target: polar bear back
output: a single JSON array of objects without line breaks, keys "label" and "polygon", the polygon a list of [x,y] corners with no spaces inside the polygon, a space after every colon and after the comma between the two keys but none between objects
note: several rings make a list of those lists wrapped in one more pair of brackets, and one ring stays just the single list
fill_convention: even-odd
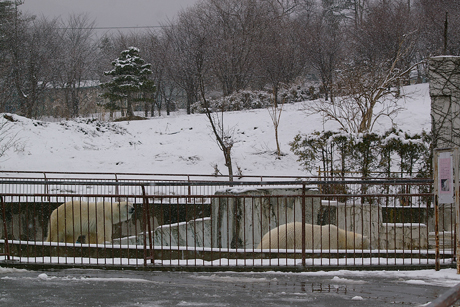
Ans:
[{"label": "polar bear back", "polygon": [[273,229],[264,235],[257,248],[258,249],[302,249],[302,226],[304,225],[305,229],[305,249],[333,249],[358,248],[369,247],[369,240],[359,234],[338,228],[334,225],[321,225],[303,224],[299,222],[294,222],[285,224]]},{"label": "polar bear back", "polygon": [[123,202],[100,202],[96,203],[77,200],[72,200],[61,205],[56,209],[51,214],[48,226],[48,235],[46,241],[58,241],[71,243],[76,241],[80,236],[84,236],[89,243],[101,243],[112,240],[112,225],[120,222],[127,221],[132,215],[134,211],[134,207],[131,203]]},{"label": "polar bear back", "polygon": [[119,216],[121,215],[125,215],[123,211],[127,210],[120,210],[120,204],[124,204],[125,202],[120,203],[100,202],[96,203],[83,201],[68,201],[56,209],[52,214],[55,214],[61,220],[73,221],[73,223],[81,223],[85,225],[94,223],[101,221],[110,222],[111,224],[115,224],[128,219]]}]

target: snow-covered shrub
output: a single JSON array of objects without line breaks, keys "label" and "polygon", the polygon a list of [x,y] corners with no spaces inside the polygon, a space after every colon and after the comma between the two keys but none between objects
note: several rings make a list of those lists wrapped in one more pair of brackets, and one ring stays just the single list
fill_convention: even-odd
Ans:
[{"label": "snow-covered shrub", "polygon": [[370,133],[365,134],[359,133],[349,133],[329,131],[317,132],[307,135],[297,135],[291,143],[291,151],[298,156],[298,160],[308,172],[312,172],[319,168],[328,176],[343,177],[358,173],[361,177],[375,176],[396,177],[428,177],[431,173],[431,138],[425,131],[420,134],[411,134],[394,128],[382,134]]},{"label": "snow-covered shrub", "polygon": [[279,94],[280,101],[284,101],[285,103],[289,103],[300,102],[318,98],[315,94],[315,89],[312,85],[308,88],[298,85],[294,85],[288,88],[284,88],[280,89]]},{"label": "snow-covered shrub", "polygon": [[[272,103],[272,99],[271,95],[267,92],[263,91],[252,91],[244,90],[225,97],[221,97],[217,99],[209,99],[208,101],[210,104],[210,109],[216,111],[236,111],[252,109],[258,109],[266,107]],[[201,103],[202,102],[196,102],[192,107],[195,112],[201,113],[205,112]]]},{"label": "snow-covered shrub", "polygon": [[[273,95],[271,91],[263,91],[259,90],[253,91],[247,90],[243,90],[234,93],[228,96],[215,99],[209,99],[210,109],[216,111],[235,111],[264,108],[273,104]],[[310,99],[316,99],[315,88],[312,86],[307,87],[299,84],[295,84],[290,87],[281,87],[278,93],[278,101],[286,103],[291,103],[304,101]],[[204,111],[201,102],[197,102],[192,106],[193,112],[203,113]]]}]

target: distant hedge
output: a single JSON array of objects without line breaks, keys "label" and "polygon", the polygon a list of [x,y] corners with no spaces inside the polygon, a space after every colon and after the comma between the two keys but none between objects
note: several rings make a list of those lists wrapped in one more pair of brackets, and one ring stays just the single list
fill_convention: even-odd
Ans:
[{"label": "distant hedge", "polygon": [[328,175],[336,177],[346,177],[352,174],[364,177],[378,176],[383,177],[430,177],[432,172],[432,162],[431,135],[425,132],[418,134],[412,134],[393,128],[382,134],[373,133],[357,134],[332,131],[315,132],[308,135],[298,134],[290,144],[292,152],[298,156],[298,160],[308,172],[312,172],[319,168]]}]

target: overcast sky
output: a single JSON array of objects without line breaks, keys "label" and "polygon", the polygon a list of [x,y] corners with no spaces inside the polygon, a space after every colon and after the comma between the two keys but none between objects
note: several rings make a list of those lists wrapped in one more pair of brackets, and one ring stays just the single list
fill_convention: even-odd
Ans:
[{"label": "overcast sky", "polygon": [[34,15],[44,15],[48,17],[61,16],[65,19],[69,14],[74,13],[78,14],[88,12],[91,19],[95,19],[97,27],[110,27],[151,26],[155,26],[162,22],[173,19],[179,11],[195,4],[199,0],[25,0],[24,4],[19,8],[24,12],[28,12]]}]

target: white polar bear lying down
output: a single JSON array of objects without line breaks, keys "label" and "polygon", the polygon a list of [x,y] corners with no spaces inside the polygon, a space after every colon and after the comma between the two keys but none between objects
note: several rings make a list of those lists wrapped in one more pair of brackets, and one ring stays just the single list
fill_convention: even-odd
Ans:
[{"label": "white polar bear lying down", "polygon": [[[312,249],[368,249],[370,245],[369,239],[365,236],[338,228],[334,225],[319,225],[305,224],[305,249]],[[302,249],[302,222],[293,222],[291,223],[285,224],[273,229],[264,235],[261,241],[257,247],[257,249]]]},{"label": "white polar bear lying down", "polygon": [[96,203],[76,200],[65,202],[51,213],[50,219],[48,225],[48,231],[47,242],[62,242],[71,243],[76,242],[80,236],[85,236],[85,243],[91,244],[108,242],[112,242],[112,225],[129,220],[132,216],[134,212],[134,207],[131,203],[125,202],[100,202]]}]

